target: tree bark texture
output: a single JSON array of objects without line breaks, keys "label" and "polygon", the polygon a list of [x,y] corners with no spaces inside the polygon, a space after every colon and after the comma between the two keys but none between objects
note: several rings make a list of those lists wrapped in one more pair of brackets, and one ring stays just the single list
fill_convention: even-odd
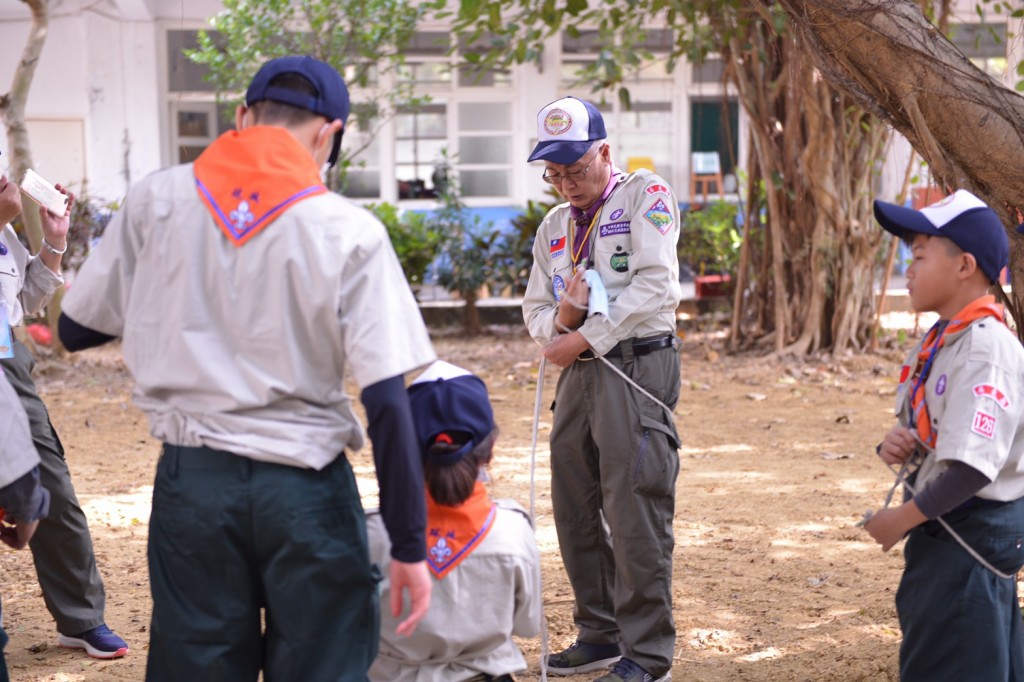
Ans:
[{"label": "tree bark texture", "polygon": [[[32,20],[30,32],[20,60],[16,67],[10,91],[0,97],[0,117],[7,130],[10,176],[11,181],[20,182],[26,172],[33,164],[29,137],[25,121],[25,107],[35,72],[48,33],[48,0],[22,0],[31,10]],[[39,250],[42,242],[42,233],[38,213],[34,210],[22,210],[22,218],[33,253]]]},{"label": "tree bark texture", "polygon": [[[745,286],[737,297],[748,309],[734,317],[730,339],[733,347],[770,339],[775,353],[802,355],[824,349],[840,352],[867,347],[871,321],[874,264],[883,233],[871,227],[871,186],[888,132],[847,96],[836,91],[818,72],[801,34],[777,35],[766,21],[750,22],[747,35],[734,35],[725,56],[742,105],[749,116],[753,156],[750,165],[763,185],[765,225],[753,219],[762,212],[749,210],[745,240],[758,239],[764,249],[747,248],[746,271],[738,276]],[[748,197],[757,196],[752,185]]]},{"label": "tree bark texture", "polygon": [[[1010,232],[1011,251],[1010,268],[1012,282],[1024,282],[1024,250],[1013,229],[1020,221],[1018,212],[1024,204],[1024,163],[1024,99],[974,66],[923,14],[918,4],[910,0],[778,0],[822,72],[832,84],[886,124],[903,134],[928,165],[937,181],[948,190],[964,188],[984,199],[1000,216]],[[1024,287],[1016,287],[1007,303],[1021,333],[1024,326],[1019,324],[1024,306]]]}]

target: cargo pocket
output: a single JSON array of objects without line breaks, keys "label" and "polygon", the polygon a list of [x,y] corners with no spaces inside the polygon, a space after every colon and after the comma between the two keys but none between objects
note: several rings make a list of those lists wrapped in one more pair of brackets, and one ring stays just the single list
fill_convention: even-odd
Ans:
[{"label": "cargo pocket", "polygon": [[[634,398],[639,416],[638,437],[633,459],[631,477],[634,492],[649,496],[669,496],[673,494],[679,469],[678,451],[680,440],[674,421],[664,408],[646,396],[634,390]],[[674,407],[679,398],[678,364],[670,362],[667,372],[663,362],[653,362],[651,357],[636,358],[630,370],[633,380],[670,408]]]}]

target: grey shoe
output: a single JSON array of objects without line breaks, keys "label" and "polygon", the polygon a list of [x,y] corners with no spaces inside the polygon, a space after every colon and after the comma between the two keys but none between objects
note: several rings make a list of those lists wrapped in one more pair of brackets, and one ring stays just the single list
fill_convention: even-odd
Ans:
[{"label": "grey shoe", "polygon": [[547,672],[553,675],[570,675],[595,671],[609,667],[619,661],[621,656],[618,644],[596,644],[588,643],[577,640],[565,650],[548,656],[547,661]]}]

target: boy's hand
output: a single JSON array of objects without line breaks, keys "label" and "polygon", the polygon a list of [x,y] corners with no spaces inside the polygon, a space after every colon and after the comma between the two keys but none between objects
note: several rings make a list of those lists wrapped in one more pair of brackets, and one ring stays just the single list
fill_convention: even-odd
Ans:
[{"label": "boy's hand", "polygon": [[882,551],[886,552],[890,549],[911,529],[927,520],[918,508],[915,502],[912,500],[898,507],[882,509],[874,513],[867,521],[864,526],[873,539],[882,546]]},{"label": "boy's hand", "polygon": [[426,615],[429,604],[432,585],[426,562],[407,563],[392,559],[390,567],[390,606],[392,614],[397,617],[401,614],[403,602],[403,593],[408,588],[411,605],[410,613],[396,628],[397,635],[408,636],[414,632],[420,620]]},{"label": "boy's hand", "polygon": [[878,453],[882,460],[888,464],[901,464],[916,451],[917,443],[912,430],[906,427],[898,425],[889,432],[879,447]]},{"label": "boy's hand", "polygon": [[23,549],[29,542],[39,524],[39,519],[30,522],[20,521],[15,519],[0,525],[0,541],[14,549]]}]

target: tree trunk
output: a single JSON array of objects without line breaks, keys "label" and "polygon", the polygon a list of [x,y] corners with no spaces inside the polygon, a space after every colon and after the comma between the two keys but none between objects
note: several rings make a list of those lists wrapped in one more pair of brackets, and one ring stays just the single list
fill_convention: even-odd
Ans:
[{"label": "tree trunk", "polygon": [[[20,60],[15,70],[11,90],[0,97],[0,118],[7,129],[8,149],[11,156],[10,165],[11,181],[20,183],[27,169],[33,165],[29,138],[25,121],[25,108],[35,71],[48,33],[48,0],[21,0],[29,6],[32,16],[31,30]],[[41,247],[42,235],[38,212],[27,207],[22,212],[22,219],[32,251],[36,252]]]},{"label": "tree trunk", "polygon": [[[939,184],[947,188],[966,188],[985,200],[1011,229],[1019,223],[1018,212],[1024,204],[1024,163],[1024,99],[978,69],[926,19],[917,3],[908,0],[779,0],[827,79],[884,122],[905,136],[928,165]],[[1024,283],[1024,254],[1019,239],[1011,238],[1011,281]],[[1023,335],[1024,287],[1015,287],[1007,306],[1018,324],[1018,333]]]},{"label": "tree trunk", "polygon": [[887,131],[847,97],[835,91],[815,68],[800,35],[775,35],[768,21],[751,21],[746,35],[734,37],[727,51],[730,78],[736,84],[741,104],[749,117],[753,155],[752,164],[763,184],[767,223],[762,226],[752,220],[758,214],[749,210],[744,241],[764,237],[763,257],[746,261],[747,270],[737,277],[748,286],[736,295],[761,310],[734,316],[730,337],[734,348],[742,338],[748,348],[760,338],[770,340],[776,353],[802,355],[825,349],[835,352],[865,347],[870,333],[874,260],[883,234],[870,228],[869,184],[882,150]]},{"label": "tree trunk", "polygon": [[470,289],[459,292],[464,301],[462,316],[463,330],[468,336],[478,336],[482,329],[480,321],[479,312],[476,303],[479,297],[479,289]]}]

